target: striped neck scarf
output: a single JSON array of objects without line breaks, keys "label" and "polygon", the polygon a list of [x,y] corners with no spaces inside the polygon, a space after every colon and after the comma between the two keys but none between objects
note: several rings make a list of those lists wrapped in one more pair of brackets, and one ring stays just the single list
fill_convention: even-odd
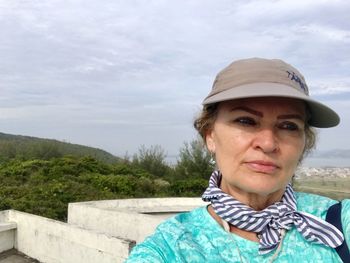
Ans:
[{"label": "striped neck scarf", "polygon": [[222,191],[219,187],[221,179],[221,173],[218,171],[214,171],[209,181],[209,186],[204,193],[202,197],[203,201],[210,201],[215,212],[219,217],[236,227],[247,231],[254,232],[259,234],[259,254],[266,254],[274,250],[279,244],[281,240],[281,233],[282,229],[288,230],[295,226],[297,230],[307,241],[325,245],[334,248],[342,244],[344,239],[342,233],[335,227],[329,223],[319,218],[307,213],[297,211],[296,202],[293,189],[290,184],[287,185],[286,190],[281,200],[260,211],[255,211],[250,207],[240,202]]}]

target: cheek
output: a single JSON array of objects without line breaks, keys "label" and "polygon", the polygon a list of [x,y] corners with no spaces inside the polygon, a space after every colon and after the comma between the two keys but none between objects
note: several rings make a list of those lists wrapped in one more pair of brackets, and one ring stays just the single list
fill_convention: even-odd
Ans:
[{"label": "cheek", "polygon": [[234,146],[236,145],[242,141],[242,137],[241,137],[235,132],[230,131],[223,129],[218,129],[216,133],[215,132],[214,140],[217,147],[228,150],[233,148],[235,148],[231,146]]},{"label": "cheek", "polygon": [[290,165],[294,167],[296,167],[301,159],[302,158],[305,146],[305,144],[304,140],[299,140],[301,141],[294,141],[294,143],[288,145],[285,155],[286,161],[289,161]]},{"label": "cheek", "polygon": [[219,136],[215,138],[216,150],[216,157],[220,159],[225,162],[226,161],[230,161],[228,162],[233,163],[238,160],[239,160],[241,155],[244,155],[249,148],[250,142],[250,138],[248,138],[247,134],[235,131],[228,132],[221,132]]}]

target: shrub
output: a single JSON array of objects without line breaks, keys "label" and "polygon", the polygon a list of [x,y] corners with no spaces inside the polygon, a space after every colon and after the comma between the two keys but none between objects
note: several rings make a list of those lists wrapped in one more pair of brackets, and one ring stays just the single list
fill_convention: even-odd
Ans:
[{"label": "shrub", "polygon": [[148,172],[154,176],[159,177],[166,177],[169,173],[171,169],[166,163],[165,160],[166,155],[163,149],[158,145],[147,148],[143,145],[139,148],[138,154],[135,154],[132,161],[132,165],[143,169]]},{"label": "shrub", "polygon": [[209,179],[212,172],[215,168],[215,165],[211,161],[211,156],[204,144],[201,140],[195,140],[189,143],[185,143],[183,148],[180,149],[179,159],[177,163],[175,171],[176,171],[176,178],[182,178],[180,179],[191,178],[198,178]]}]

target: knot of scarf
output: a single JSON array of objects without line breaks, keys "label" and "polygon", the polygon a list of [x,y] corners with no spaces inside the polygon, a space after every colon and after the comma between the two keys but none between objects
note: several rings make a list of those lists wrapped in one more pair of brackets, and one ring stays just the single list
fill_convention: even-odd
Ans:
[{"label": "knot of scarf", "polygon": [[250,207],[240,202],[231,196],[225,193],[218,187],[221,180],[221,173],[218,171],[214,171],[211,176],[209,182],[209,186],[201,197],[205,201],[210,201],[215,212],[219,217],[236,227],[251,232],[259,233],[259,253],[264,254],[268,253],[275,249],[279,244],[281,240],[281,229],[289,230],[294,226],[307,241],[325,245],[334,248],[341,245],[344,240],[343,234],[335,227],[331,224],[319,218],[308,213],[297,211],[295,195],[293,190],[290,184],[287,185],[286,189],[281,201],[275,203],[260,211],[256,211]]}]

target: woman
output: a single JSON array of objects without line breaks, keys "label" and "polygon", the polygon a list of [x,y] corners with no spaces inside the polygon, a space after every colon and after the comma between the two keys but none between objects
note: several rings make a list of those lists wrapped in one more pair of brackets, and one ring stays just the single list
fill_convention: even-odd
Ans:
[{"label": "woman", "polygon": [[343,233],[325,220],[328,208],[338,202],[325,197],[303,193],[294,193],[290,183],[297,167],[305,154],[314,146],[315,134],[311,127],[331,127],[339,124],[339,117],[333,110],[309,97],[308,88],[303,77],[298,70],[282,61],[254,58],[234,62],[219,73],[214,82],[212,90],[203,102],[204,107],[200,117],[195,122],[195,126],[205,142],[209,151],[214,155],[218,169],[211,176],[208,187],[202,197],[204,201],[209,201],[210,205],[177,215],[161,224],[153,235],[134,248],[127,262],[342,262],[335,249],[345,242],[350,243],[350,200],[342,201],[342,218]]}]

